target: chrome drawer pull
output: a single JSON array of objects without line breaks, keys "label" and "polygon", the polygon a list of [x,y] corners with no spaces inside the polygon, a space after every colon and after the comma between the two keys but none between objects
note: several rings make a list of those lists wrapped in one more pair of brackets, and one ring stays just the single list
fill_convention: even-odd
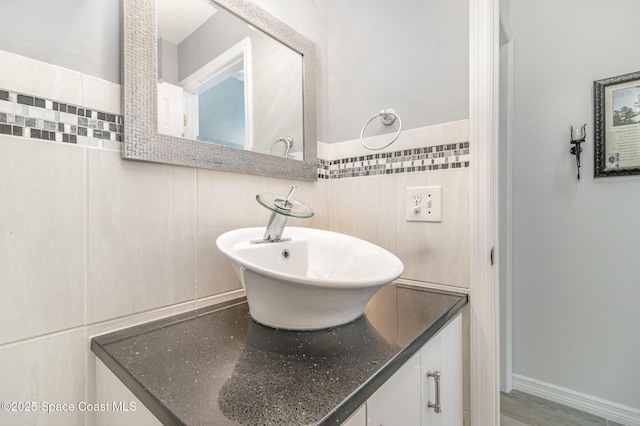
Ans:
[{"label": "chrome drawer pull", "polygon": [[433,408],[435,413],[442,413],[440,399],[440,380],[441,374],[438,370],[433,372],[429,371],[427,373],[427,377],[433,377],[435,381],[435,403],[428,401],[427,408]]}]

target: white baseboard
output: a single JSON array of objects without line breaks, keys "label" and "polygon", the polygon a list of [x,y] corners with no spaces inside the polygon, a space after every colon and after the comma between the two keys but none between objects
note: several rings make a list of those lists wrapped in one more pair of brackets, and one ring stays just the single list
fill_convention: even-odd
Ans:
[{"label": "white baseboard", "polygon": [[513,388],[519,391],[555,402],[604,418],[608,420],[628,426],[640,426],[640,410],[595,397],[519,375],[513,373]]}]

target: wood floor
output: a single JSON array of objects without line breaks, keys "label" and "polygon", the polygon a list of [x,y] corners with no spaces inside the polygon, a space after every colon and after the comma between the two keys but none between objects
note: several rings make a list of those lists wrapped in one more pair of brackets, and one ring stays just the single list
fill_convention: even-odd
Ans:
[{"label": "wood floor", "polygon": [[623,426],[618,423],[612,422],[602,418],[540,398],[514,390],[508,394],[501,393],[501,426]]}]

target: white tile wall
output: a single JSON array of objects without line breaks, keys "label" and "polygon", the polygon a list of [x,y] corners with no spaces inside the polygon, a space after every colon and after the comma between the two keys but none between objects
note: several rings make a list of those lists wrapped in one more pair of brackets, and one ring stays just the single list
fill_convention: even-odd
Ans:
[{"label": "white tile wall", "polygon": [[109,82],[90,76],[82,74],[80,83],[81,85],[81,100],[79,105],[89,108],[112,113],[122,115],[121,90],[121,85]]},{"label": "white tile wall", "polygon": [[123,161],[118,151],[90,149],[88,153],[88,259],[87,306],[88,322],[92,323],[181,302],[195,298],[196,242],[196,170],[191,168]]},{"label": "white tile wall", "polygon": [[0,62],[2,66],[2,73],[0,73],[0,87],[46,98],[116,114],[122,114],[121,105],[121,94],[120,85],[86,75],[57,66],[45,63],[0,50]]},{"label": "white tile wall", "polygon": [[[27,141],[14,137],[0,137],[0,144],[0,278],[0,344],[79,326],[84,323],[85,231],[85,216],[86,196],[84,184],[86,174],[84,152],[68,145],[39,141]],[[57,308],[55,302],[64,303]]]},{"label": "white tile wall", "polygon": [[37,402],[36,411],[24,412],[0,411],[0,425],[84,425],[84,413],[77,411],[48,413],[42,410],[42,403],[55,404],[75,404],[85,400],[85,381],[83,376],[86,346],[84,329],[80,328],[21,343],[0,346],[0,375],[2,382],[0,389],[0,402]]},{"label": "white tile wall", "polygon": [[[363,238],[381,246],[394,253],[404,262],[406,268],[401,278],[422,282],[468,288],[470,280],[469,269],[469,168],[338,179],[320,182],[328,187],[330,207],[330,229]],[[454,122],[405,131],[399,141],[382,152],[464,142],[468,140],[468,120]],[[406,188],[410,186],[425,186],[440,185],[443,189],[443,219],[442,223],[405,222],[405,200]],[[358,139],[335,145],[321,144],[320,152],[329,160],[353,156],[367,155],[372,152],[362,147]]]},{"label": "white tile wall", "polygon": [[369,241],[395,253],[397,240],[396,227],[396,176],[381,175],[377,176],[330,180],[331,190],[331,216],[330,229],[334,231],[352,235]]},{"label": "white tile wall", "polygon": [[81,105],[81,75],[62,68],[0,50],[0,61],[3,65],[3,71],[0,78],[0,87],[22,92],[37,94],[43,97],[77,105]]},{"label": "white tile wall", "polygon": [[[398,241],[397,254],[405,264],[404,278],[413,280],[468,288],[470,280],[469,263],[469,169],[458,169],[443,172],[411,173],[394,176],[397,190],[396,207],[396,229]],[[406,222],[405,217],[405,188],[414,186],[442,186],[443,222]]]},{"label": "white tile wall", "polygon": [[197,236],[198,266],[197,274],[198,286],[197,292],[199,298],[217,293],[219,287],[228,290],[240,288],[240,283],[230,265],[216,247],[215,241],[218,236],[227,231],[240,227],[264,226],[269,217],[268,212],[255,201],[255,194],[266,191],[264,178],[248,175],[244,175],[206,170],[198,170],[198,232]]}]

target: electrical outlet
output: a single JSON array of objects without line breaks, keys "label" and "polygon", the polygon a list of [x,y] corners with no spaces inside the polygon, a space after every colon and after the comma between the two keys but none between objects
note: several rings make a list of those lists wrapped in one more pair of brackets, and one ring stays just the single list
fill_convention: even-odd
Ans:
[{"label": "electrical outlet", "polygon": [[406,221],[442,222],[442,186],[430,186],[428,187],[408,187],[406,194]]}]

